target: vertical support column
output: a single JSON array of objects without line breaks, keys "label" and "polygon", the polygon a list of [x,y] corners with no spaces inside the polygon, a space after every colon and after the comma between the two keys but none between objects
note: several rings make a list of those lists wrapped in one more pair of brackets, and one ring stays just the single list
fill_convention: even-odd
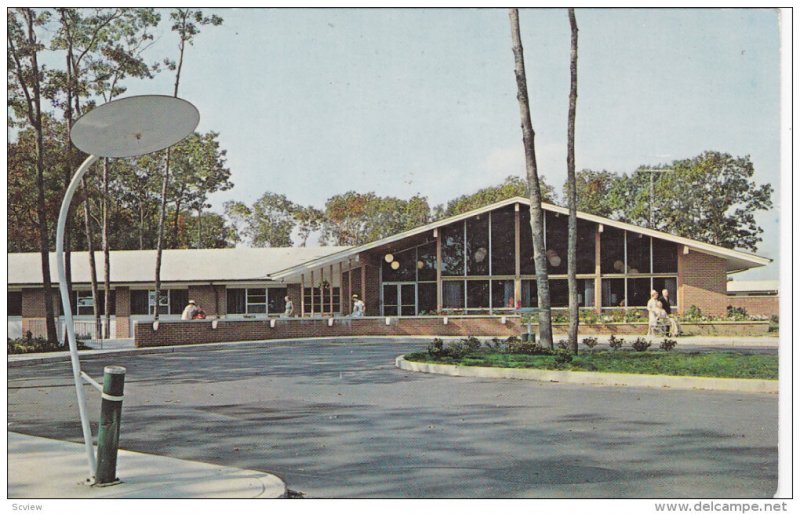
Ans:
[{"label": "vertical support column", "polygon": [[314,306],[315,308],[315,300],[314,302],[315,294],[314,273],[312,269],[310,272],[310,276],[311,298],[311,303],[310,307],[311,311],[310,313],[312,318],[313,316],[315,311]]},{"label": "vertical support column", "polygon": [[304,292],[305,288],[305,274],[301,274],[300,301],[300,317],[305,317],[305,296]]},{"label": "vertical support column", "polygon": [[117,483],[116,469],[122,405],[126,368],[119,366],[106,366],[104,370],[104,374],[100,422],[98,432],[96,485]]},{"label": "vertical support column", "polygon": [[602,307],[601,305],[602,301],[602,292],[601,288],[602,284],[601,277],[601,235],[603,228],[603,224],[598,224],[596,228],[595,239],[595,279],[594,277],[595,285],[594,289],[595,291],[594,312],[600,314]]},{"label": "vertical support column", "polygon": [[348,315],[352,313],[352,303],[351,299],[353,294],[352,287],[352,272],[353,274],[352,262],[350,258],[348,258],[348,294],[346,299],[347,303],[346,311]]},{"label": "vertical support column", "polygon": [[434,236],[436,239],[436,276],[437,298],[437,312],[441,311],[443,307],[443,298],[442,281],[441,266],[442,258],[441,237],[439,229],[434,229]]},{"label": "vertical support column", "polygon": [[514,292],[514,307],[521,305],[521,242],[521,235],[520,208],[518,202],[515,206],[514,224],[515,244],[515,269]]},{"label": "vertical support column", "polygon": [[340,260],[338,267],[339,267],[339,273],[340,295],[339,293],[340,301],[340,312],[344,315],[344,306],[345,304],[343,272],[343,264]]},{"label": "vertical support column", "polygon": [[333,316],[334,314],[334,281],[333,277],[334,271],[332,263],[329,268],[330,284],[330,315]]},{"label": "vertical support column", "polygon": [[364,302],[364,311],[365,309],[364,315],[366,315],[366,263],[366,259],[362,258],[361,267],[361,301]]},{"label": "vertical support column", "polygon": [[676,293],[677,299],[677,312],[682,315],[684,313],[685,299],[685,289],[684,285],[685,277],[685,255],[688,255],[688,246],[676,245],[677,259],[677,283],[676,285],[677,289]]},{"label": "vertical support column", "polygon": [[324,278],[325,268],[321,266],[320,271],[320,280],[319,284],[320,298],[320,305],[319,312],[322,317],[325,313],[325,305],[324,282]]}]

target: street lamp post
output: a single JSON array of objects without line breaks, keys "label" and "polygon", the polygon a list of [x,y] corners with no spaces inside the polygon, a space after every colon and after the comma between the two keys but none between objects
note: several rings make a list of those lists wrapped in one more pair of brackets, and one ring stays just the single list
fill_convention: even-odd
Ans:
[{"label": "street lamp post", "polygon": [[89,155],[79,168],[65,192],[58,218],[56,240],[56,256],[60,295],[64,311],[64,318],[83,434],[90,473],[94,478],[97,468],[93,447],[91,429],[87,415],[83,381],[96,386],[97,382],[81,371],[73,322],[71,304],[67,287],[64,259],[64,233],[70,205],[81,179],[95,161],[102,157],[131,157],[154,152],[168,147],[180,141],[193,132],[199,122],[199,112],[191,103],[175,97],[156,95],[144,95],[125,98],[106,103],[92,110],[77,120],[70,133],[70,138],[76,147]]},{"label": "street lamp post", "polygon": [[650,194],[649,211],[649,215],[648,228],[653,229],[654,227],[653,215],[654,215],[653,207],[654,197],[654,174],[659,173],[665,173],[673,171],[673,170],[666,168],[662,169],[644,169],[636,170],[636,172],[643,173],[649,173],[650,177]]}]

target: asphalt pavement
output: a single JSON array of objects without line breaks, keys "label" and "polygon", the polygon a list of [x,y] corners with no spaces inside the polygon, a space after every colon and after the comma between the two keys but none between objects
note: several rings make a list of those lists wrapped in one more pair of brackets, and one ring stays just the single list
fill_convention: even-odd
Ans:
[{"label": "asphalt pavement", "polygon": [[[407,372],[394,368],[395,356],[425,347],[427,340],[361,342],[303,341],[200,347],[155,352],[124,349],[82,355],[83,369],[97,379],[105,365],[115,364],[127,367],[120,445],[125,452],[282,477],[288,488],[310,498],[509,498],[582,497],[684,498],[772,497],[777,485],[778,404],[776,395],[593,386],[437,376]],[[70,443],[82,441],[68,360],[32,360],[8,368],[8,432]],[[99,413],[99,398],[94,388],[86,387],[90,413]],[[117,474],[130,484],[133,470],[121,456]],[[83,458],[82,446],[76,445],[76,459]]]}]

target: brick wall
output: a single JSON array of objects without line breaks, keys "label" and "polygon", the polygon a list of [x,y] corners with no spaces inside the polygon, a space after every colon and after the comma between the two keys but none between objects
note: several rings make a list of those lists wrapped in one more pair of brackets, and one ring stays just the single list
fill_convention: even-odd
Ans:
[{"label": "brick wall", "polygon": [[225,286],[201,285],[189,285],[188,292],[189,299],[193,299],[206,313],[209,316],[215,316],[226,311],[227,295]]},{"label": "brick wall", "polygon": [[695,305],[706,315],[724,315],[728,306],[726,260],[691,250],[688,254],[679,253],[679,289],[678,293],[681,312],[685,312],[690,306]]},{"label": "brick wall", "polygon": [[130,303],[130,289],[127,287],[117,287],[115,290],[115,302],[116,324],[115,337],[120,338],[126,338],[130,337],[130,321],[129,317],[131,308]]},{"label": "brick wall", "polygon": [[366,282],[365,315],[370,316],[378,316],[381,314],[380,307],[380,300],[381,296],[380,291],[380,266],[367,265],[365,274],[366,278]]},{"label": "brick wall", "polygon": [[[443,324],[443,318],[391,318],[388,327],[383,317],[369,318],[273,319],[275,326],[270,327],[270,320],[219,320],[216,330],[212,328],[212,320],[178,321],[161,321],[158,331],[153,331],[151,323],[138,323],[135,330],[135,342],[137,347],[161,346],[206,343],[316,337],[399,336],[419,335],[424,336],[458,336],[505,337],[522,334],[523,330],[518,317],[508,317],[504,325],[499,317],[482,317],[448,318],[448,325]],[[328,326],[329,319],[333,319],[333,326]]]},{"label": "brick wall", "polygon": [[779,315],[779,297],[774,295],[772,296],[727,296],[727,305],[735,307],[744,308],[749,315],[768,316]]},{"label": "brick wall", "polygon": [[[21,293],[22,301],[22,316],[30,318],[46,318],[46,312],[44,300],[44,288],[24,288]],[[57,297],[57,290],[56,290],[53,296]],[[57,315],[58,310],[55,311]]]},{"label": "brick wall", "polygon": [[300,284],[287,284],[287,295],[293,303],[294,311],[294,316],[300,316],[301,291]]}]

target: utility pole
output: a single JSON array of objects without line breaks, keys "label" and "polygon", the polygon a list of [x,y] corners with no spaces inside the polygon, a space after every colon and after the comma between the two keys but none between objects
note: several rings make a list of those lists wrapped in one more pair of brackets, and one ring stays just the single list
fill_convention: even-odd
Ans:
[{"label": "utility pole", "polygon": [[674,170],[667,168],[662,168],[660,169],[642,169],[636,170],[636,173],[650,173],[650,190],[649,213],[649,217],[648,228],[653,229],[654,227],[653,215],[654,215],[653,207],[654,197],[654,173],[666,173]]}]

